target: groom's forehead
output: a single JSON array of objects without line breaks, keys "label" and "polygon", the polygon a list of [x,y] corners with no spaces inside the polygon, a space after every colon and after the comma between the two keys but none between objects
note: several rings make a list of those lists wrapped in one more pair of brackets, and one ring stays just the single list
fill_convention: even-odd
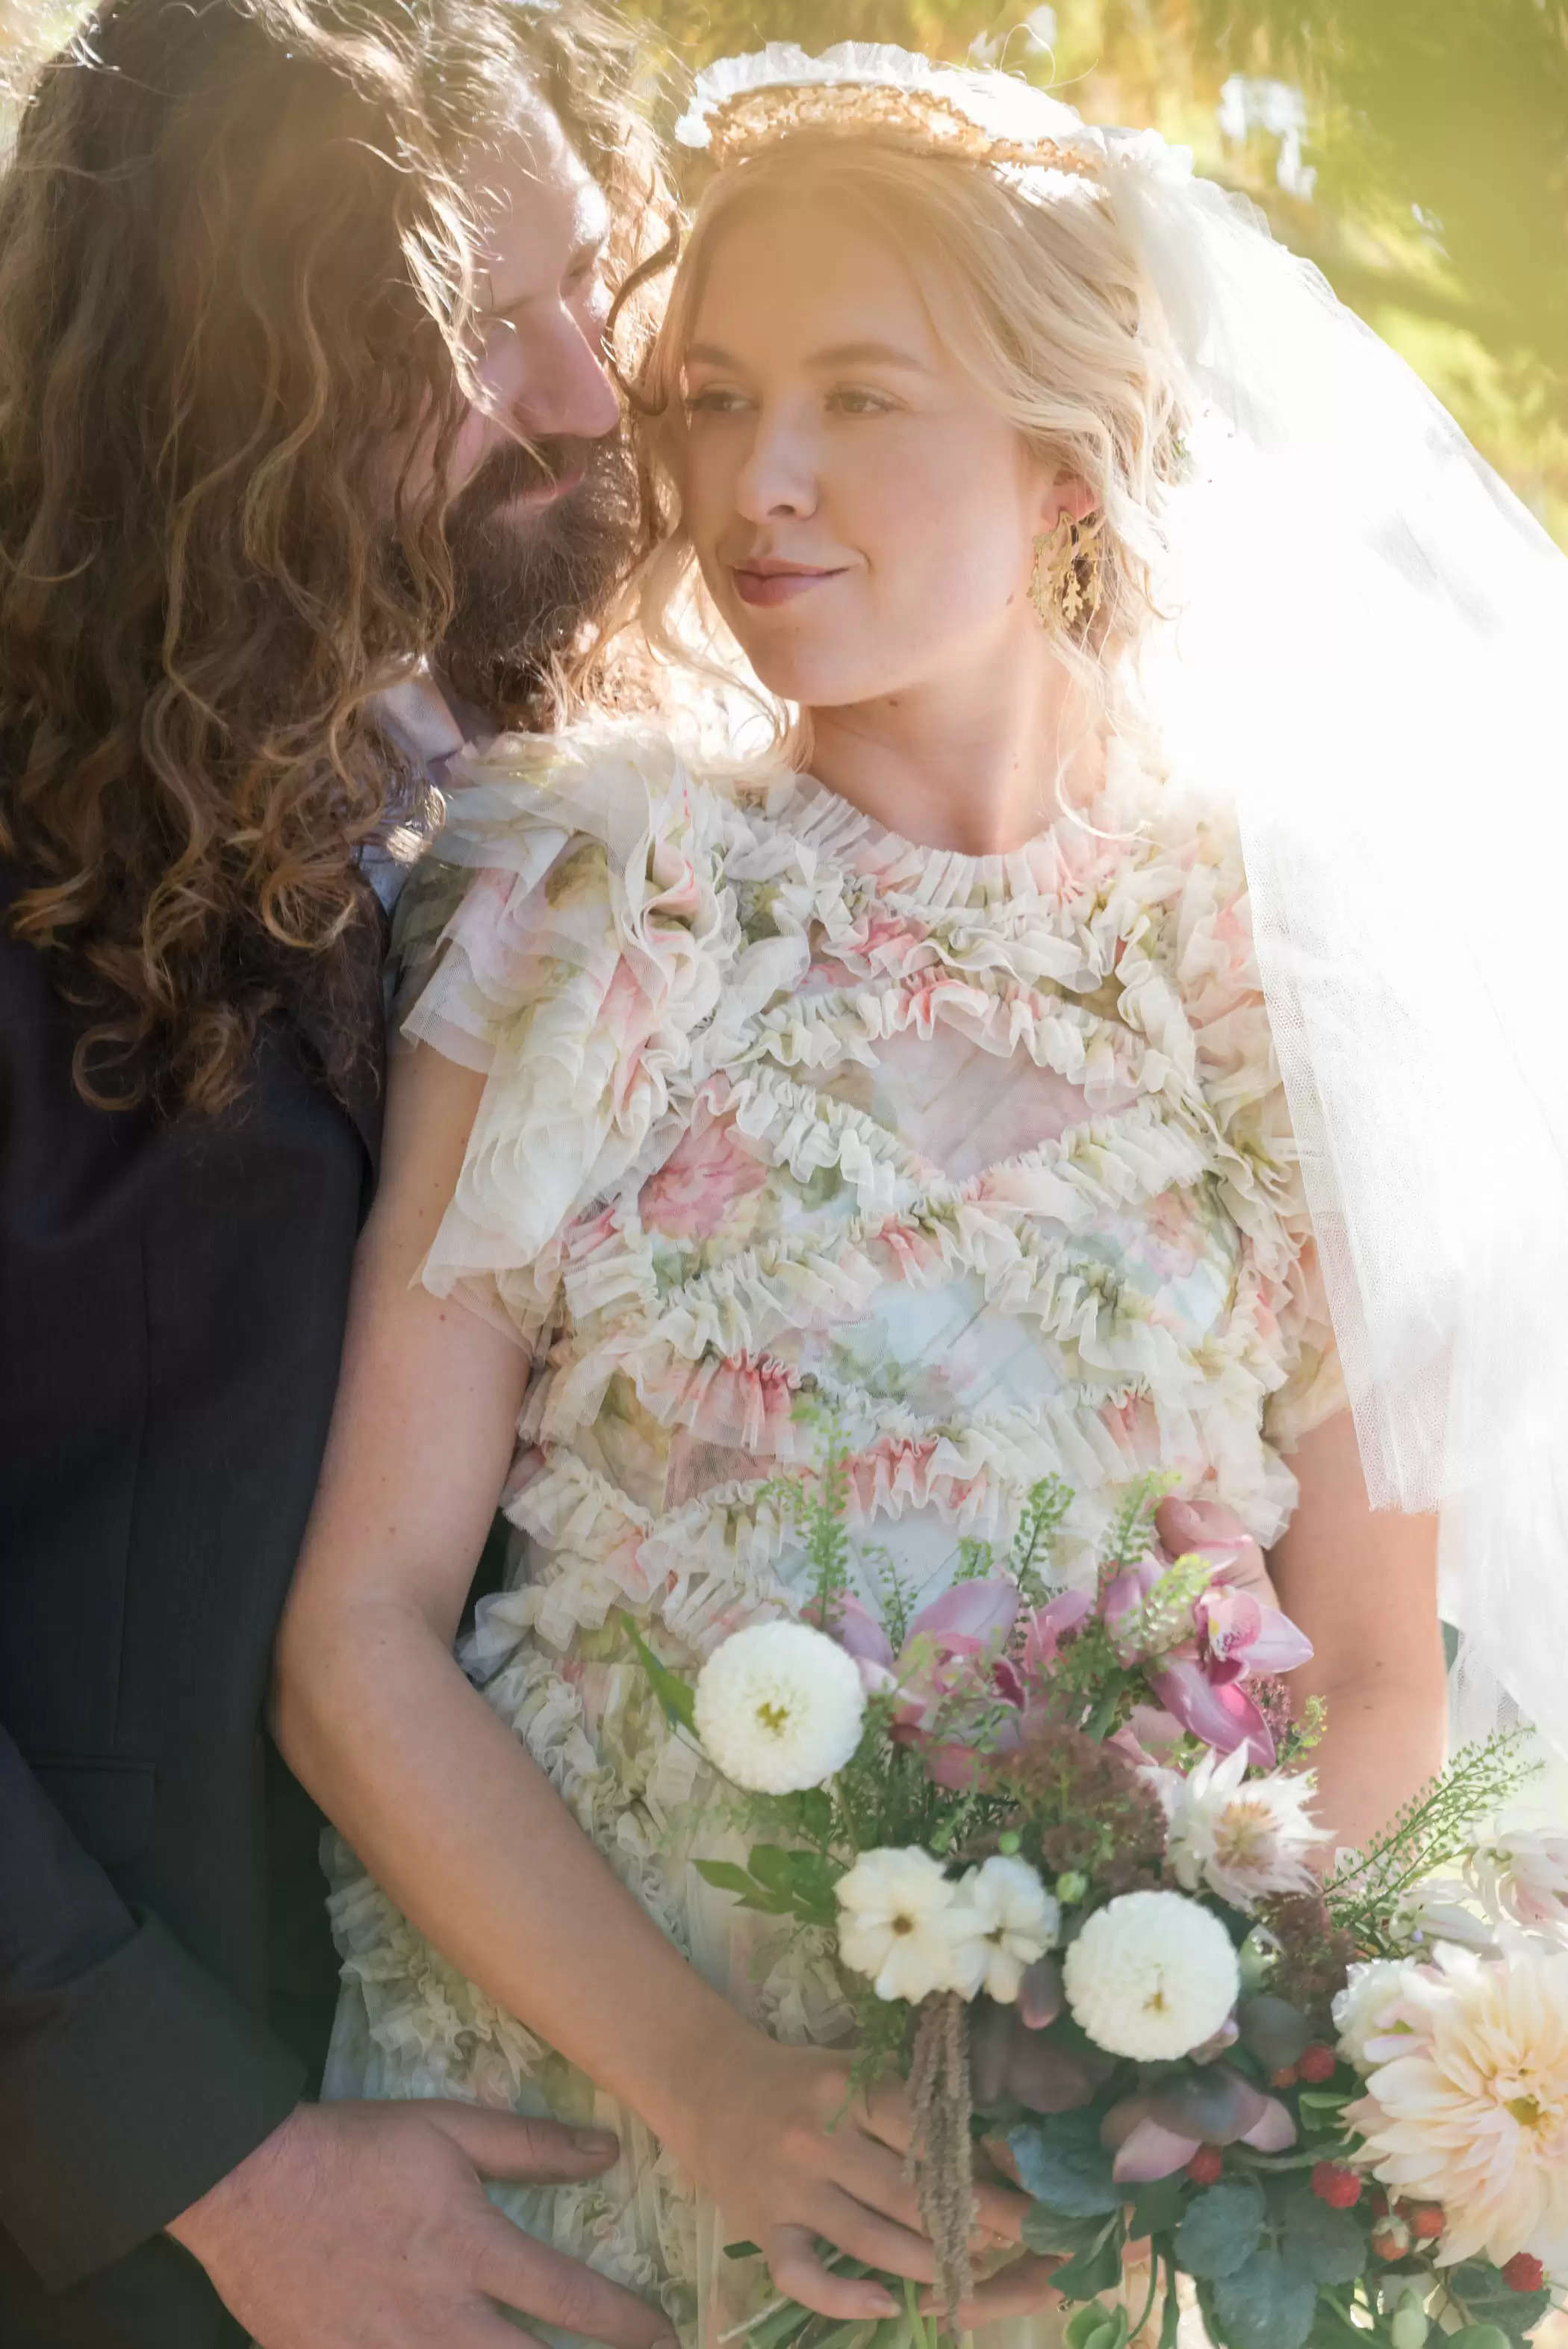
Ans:
[{"label": "groom's forehead", "polygon": [[499,313],[559,290],[562,277],[594,257],[606,241],[611,213],[605,194],[575,150],[560,119],[542,98],[530,91],[521,95],[506,129],[465,174],[482,224],[480,257],[485,307]]}]

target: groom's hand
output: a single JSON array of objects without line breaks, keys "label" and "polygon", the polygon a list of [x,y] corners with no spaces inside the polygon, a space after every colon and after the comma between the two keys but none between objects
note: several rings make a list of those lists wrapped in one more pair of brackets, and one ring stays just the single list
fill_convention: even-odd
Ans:
[{"label": "groom's hand", "polygon": [[674,2349],[676,2337],[665,2316],[581,2264],[525,2235],[485,2199],[480,2177],[528,2184],[585,2180],[607,2168],[619,2152],[614,2137],[447,2101],[301,2106],[257,2150],[170,2225],[168,2231],[200,2261],[222,2301],[263,2349],[519,2349],[530,2337],[500,2313],[501,2306],[617,2349]]}]

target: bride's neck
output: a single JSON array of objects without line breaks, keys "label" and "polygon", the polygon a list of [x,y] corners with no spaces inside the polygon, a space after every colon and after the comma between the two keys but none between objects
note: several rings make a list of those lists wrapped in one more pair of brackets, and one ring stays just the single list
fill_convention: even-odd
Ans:
[{"label": "bride's neck", "polygon": [[1031,674],[944,680],[863,703],[810,709],[811,771],[817,779],[885,828],[923,845],[978,855],[1006,853],[1037,835],[1064,808],[1084,804],[1099,788],[1103,773],[1104,743],[1081,687],[1054,660]]}]

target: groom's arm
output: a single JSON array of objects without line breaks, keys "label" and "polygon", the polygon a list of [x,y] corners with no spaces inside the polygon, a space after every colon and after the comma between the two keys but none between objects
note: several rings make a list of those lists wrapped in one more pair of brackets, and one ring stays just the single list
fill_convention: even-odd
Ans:
[{"label": "groom's arm", "polygon": [[77,1843],[5,1728],[0,1725],[0,2223],[50,2292],[65,2289],[156,2234],[253,2152],[294,2109],[304,2084],[304,2070],[154,1917],[129,1909],[101,1867]]}]

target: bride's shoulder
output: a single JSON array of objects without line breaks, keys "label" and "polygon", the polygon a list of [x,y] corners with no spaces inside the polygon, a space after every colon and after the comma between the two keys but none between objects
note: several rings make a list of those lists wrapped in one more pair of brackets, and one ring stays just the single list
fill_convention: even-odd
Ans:
[{"label": "bride's shoulder", "polygon": [[694,730],[664,719],[594,715],[551,735],[505,734],[464,748],[449,769],[445,821],[433,846],[436,858],[450,863],[489,863],[509,836],[551,832],[600,843],[613,861],[628,858],[663,839],[716,840],[766,784],[764,777],[716,757]]}]

